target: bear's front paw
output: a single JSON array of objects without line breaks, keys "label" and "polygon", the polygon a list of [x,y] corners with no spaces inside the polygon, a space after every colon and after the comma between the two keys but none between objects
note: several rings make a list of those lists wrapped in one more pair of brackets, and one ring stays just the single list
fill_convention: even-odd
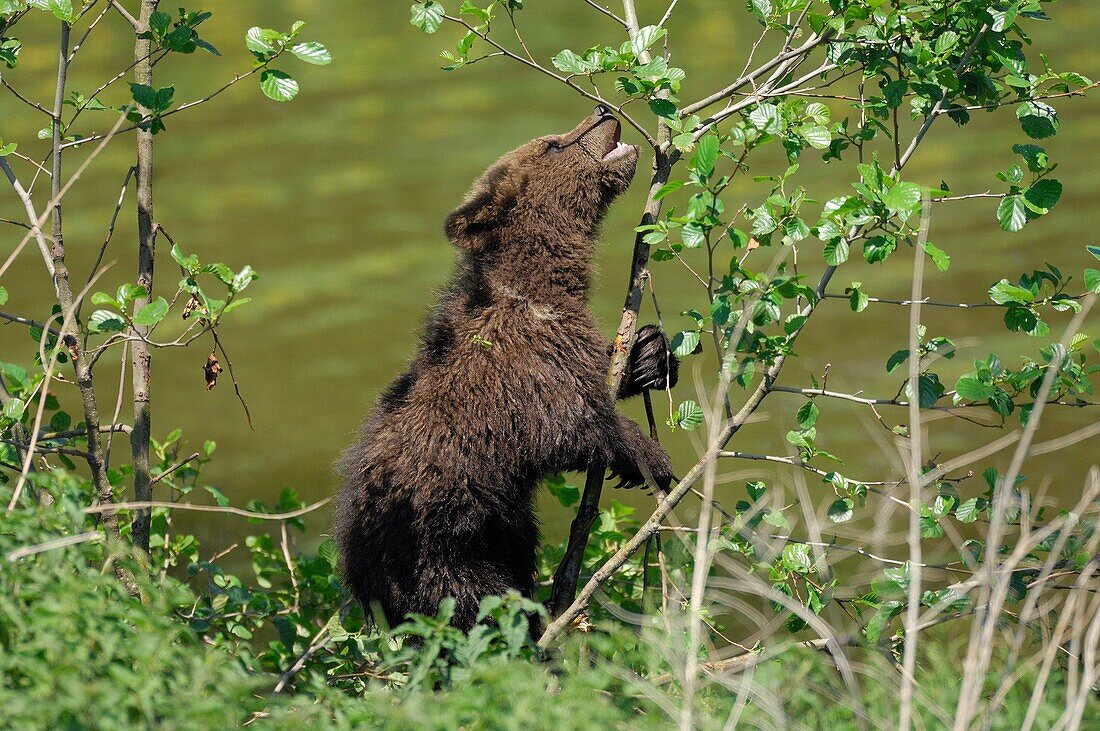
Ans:
[{"label": "bear's front paw", "polygon": [[[607,480],[618,479],[619,481],[614,488],[632,488],[641,486],[654,486],[662,493],[667,493],[672,483],[677,479],[672,472],[671,462],[667,453],[659,443],[646,437],[642,437],[635,447],[637,451],[626,461],[617,465],[613,465]],[[638,459],[643,460],[655,484],[650,485],[644,473],[637,464]]]},{"label": "bear's front paw", "polygon": [[637,395],[646,390],[662,390],[676,386],[678,379],[678,360],[673,354],[664,333],[655,325],[646,325],[639,330],[631,353],[627,372],[620,390],[620,398],[626,398]]}]

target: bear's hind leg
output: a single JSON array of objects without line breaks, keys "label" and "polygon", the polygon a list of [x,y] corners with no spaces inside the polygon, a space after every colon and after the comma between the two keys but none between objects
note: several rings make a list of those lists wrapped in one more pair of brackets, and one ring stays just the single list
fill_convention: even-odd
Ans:
[{"label": "bear's hind leg", "polygon": [[505,569],[483,561],[465,563],[457,562],[453,556],[446,562],[442,562],[434,568],[423,572],[420,593],[415,604],[409,611],[435,616],[442,602],[449,597],[455,599],[455,607],[451,625],[467,633],[475,624],[482,599],[490,595],[501,595],[513,588]]}]

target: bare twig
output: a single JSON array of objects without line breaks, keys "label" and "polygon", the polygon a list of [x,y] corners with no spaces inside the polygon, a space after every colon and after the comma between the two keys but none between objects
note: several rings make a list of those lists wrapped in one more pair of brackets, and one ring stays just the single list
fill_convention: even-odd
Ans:
[{"label": "bare twig", "polygon": [[88,542],[103,540],[104,534],[99,531],[91,531],[83,533],[54,539],[15,550],[7,554],[7,561],[13,563],[23,558],[56,549]]},{"label": "bare twig", "polygon": [[230,506],[214,506],[175,502],[160,501],[128,502],[117,502],[107,505],[99,505],[85,508],[83,512],[90,514],[109,514],[124,510],[141,510],[153,508],[166,508],[174,510],[230,514],[258,520],[276,521],[292,519],[312,512],[328,504],[332,498],[326,498],[298,510],[282,513],[262,513],[245,510]]},{"label": "bare twig", "polygon": [[119,15],[131,25],[135,31],[139,33],[148,28],[147,20],[143,23],[136,18],[117,0],[108,0],[109,5],[117,11]]},{"label": "bare twig", "polygon": [[254,429],[249,409],[247,404],[240,390],[239,383],[235,375],[233,364],[226,351],[215,329],[211,328],[210,331],[217,347],[225,361],[237,398],[243,409],[246,416],[246,420],[250,430]]},{"label": "bare twig", "polygon": [[612,11],[608,8],[592,0],[584,0],[585,3],[599,12],[613,20],[625,28],[626,26],[626,22]]},{"label": "bare twig", "polygon": [[172,466],[163,472],[155,476],[150,483],[151,485],[155,484],[189,463],[200,457],[199,453],[195,452]]},{"label": "bare twig", "polygon": [[[30,223],[27,238],[33,235],[37,242],[51,278],[55,274],[49,246],[40,227],[46,216],[39,217],[35,210],[29,194],[23,187],[4,157],[0,157],[0,170],[4,171],[26,211]],[[12,258],[23,247],[19,245],[13,253]],[[0,275],[2,275],[8,264],[0,269]]]}]

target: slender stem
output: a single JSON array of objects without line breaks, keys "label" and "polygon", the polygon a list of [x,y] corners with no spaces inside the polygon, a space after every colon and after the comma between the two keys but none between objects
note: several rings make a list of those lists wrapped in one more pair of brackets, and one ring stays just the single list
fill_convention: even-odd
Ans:
[{"label": "slender stem", "polygon": [[[947,90],[943,90],[941,98],[925,118],[923,123],[905,151],[897,160],[894,167],[895,172],[900,171],[909,160],[944,107],[948,97]],[[955,68],[956,74],[960,72],[967,64],[990,27],[985,23],[980,29],[971,43],[963,54]]]},{"label": "slender stem", "polygon": [[[0,318],[7,321],[20,324],[39,329],[45,329],[48,327],[45,324],[31,319],[8,313],[0,312]],[[59,337],[61,334],[59,330],[51,327],[49,331],[51,334]]]},{"label": "slender stem", "polygon": [[592,0],[584,0],[585,3],[599,12],[610,18],[625,28],[626,27],[626,22],[612,11],[608,8]]},{"label": "slender stem", "polygon": [[[64,193],[62,186],[61,120],[68,67],[68,51],[70,26],[63,22],[60,30],[58,74],[53,107],[52,174],[52,215],[53,239],[50,250],[55,292],[63,313],[73,313],[75,303],[65,259],[65,252],[62,230],[61,199]],[[99,434],[100,422],[91,366],[81,349],[77,320],[70,315],[63,320],[61,340],[68,349],[81,397],[88,438],[88,448],[86,457],[99,503],[113,503],[113,490],[106,473]],[[109,536],[117,539],[120,534],[116,515],[104,516],[103,525]]]},{"label": "slender stem", "polygon": [[788,61],[805,55],[810,51],[828,39],[828,35],[820,35],[813,34],[805,43],[798,47],[774,57],[756,69],[738,79],[726,87],[694,103],[685,106],[681,111],[681,116],[686,117],[696,113],[713,104],[733,96],[741,89]]},{"label": "slender stem", "polygon": [[[151,433],[151,353],[145,340],[149,333],[148,326],[133,324],[133,330],[137,337],[131,344],[132,376],[133,429],[130,436],[135,499],[139,502],[152,501],[152,482],[149,457]],[[136,178],[138,253],[136,284],[144,288],[146,294],[135,299],[133,311],[135,315],[152,300],[153,288],[155,240],[156,235],[153,206],[153,138],[151,130],[147,127],[137,130],[136,149]],[[142,0],[133,57],[138,61],[135,67],[135,83],[152,86],[151,40],[140,32],[149,27],[149,20],[157,5],[157,0]],[[151,513],[147,508],[135,511],[132,527],[133,543],[147,553],[149,549]],[[148,110],[138,107],[142,114],[148,114]]]},{"label": "slender stem", "polygon": [[0,157],[0,170],[4,171],[24,207],[30,224],[28,236],[33,235],[38,245],[51,278],[55,276],[54,264],[50,247],[39,225],[40,218],[35,210],[29,194],[24,188],[9,165],[4,157]]},{"label": "slender stem", "polygon": [[[133,28],[137,32],[142,32],[148,28],[147,19],[143,23],[137,19],[120,3],[116,0],[108,0],[108,2]],[[142,11],[144,11],[144,1],[143,3]]]},{"label": "slender stem", "polygon": [[[623,104],[617,106],[597,93],[589,92],[579,86],[572,80],[573,76],[562,76],[526,57],[515,53],[501,45],[483,31],[476,28],[460,18],[447,15],[443,15],[445,20],[459,25],[493,47],[502,54],[568,86],[587,99],[604,104],[615,109],[618,114],[637,131],[641,134],[648,144],[654,144],[654,140],[647,129],[623,111]],[[182,107],[174,111],[182,111]]]},{"label": "slender stem", "polygon": [[670,4],[657,25],[663,28],[667,22],[670,18],[674,11],[679,1],[680,0],[671,0]]},{"label": "slender stem", "polygon": [[578,510],[572,522],[565,554],[554,575],[548,608],[552,616],[564,611],[574,599],[588,537],[599,512],[599,504],[606,467],[601,463],[590,465]]},{"label": "slender stem", "polygon": [[[589,465],[579,511],[571,527],[566,555],[555,573],[551,607],[553,612],[563,612],[574,598],[588,535],[597,513],[606,466],[601,462]],[[637,319],[644,289],[650,246],[644,241],[643,234],[638,233],[635,239],[629,283],[621,320],[613,345],[612,355],[607,377],[608,388],[614,399],[624,377],[637,329]],[[653,171],[649,194],[640,225],[653,224],[660,215],[661,201],[655,198],[656,191],[668,181],[674,159],[661,148],[671,135],[666,124],[659,122],[657,139],[653,141],[654,151]],[[623,0],[625,23],[629,36],[632,40],[639,30],[633,0]],[[646,50],[638,59],[646,64],[652,57]]]},{"label": "slender stem", "polygon": [[34,109],[52,118],[53,116],[51,112],[39,104],[25,97],[6,80],[7,79],[0,78],[0,83],[22,102]]},{"label": "slender stem", "polygon": [[[923,459],[920,399],[911,398],[909,409],[908,463],[909,501],[910,508],[907,535],[910,579],[906,612],[899,729],[908,731],[912,721],[914,691],[922,576],[921,515],[922,496],[920,470]],[[921,370],[920,341],[919,337],[925,255],[923,248],[927,238],[931,207],[925,194],[922,207],[921,227],[915,248],[910,300],[916,303],[910,308],[909,337],[909,381],[915,393]]]}]

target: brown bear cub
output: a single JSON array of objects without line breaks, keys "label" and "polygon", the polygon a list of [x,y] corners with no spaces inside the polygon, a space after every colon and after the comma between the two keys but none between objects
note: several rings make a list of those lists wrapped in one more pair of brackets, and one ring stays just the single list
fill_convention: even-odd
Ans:
[{"label": "brown bear cub", "polygon": [[[453,624],[467,630],[474,624],[481,598],[515,589],[532,596],[539,534],[533,499],[539,482],[552,472],[584,470],[598,459],[630,487],[644,483],[639,460],[664,490],[673,476],[667,453],[619,412],[605,385],[610,349],[587,305],[595,236],[608,204],[628,187],[637,166],[638,148],[620,142],[620,124],[602,104],[571,133],[538,138],[503,156],[483,174],[445,224],[446,235],[461,252],[456,272],[425,325],[421,346],[406,372],[391,383],[340,464],[345,482],[335,513],[335,533],[348,586],[365,608],[378,605],[392,626],[411,612],[435,615],[444,597],[457,600]],[[649,326],[640,332],[620,398],[675,384],[677,365],[662,333]]]}]

